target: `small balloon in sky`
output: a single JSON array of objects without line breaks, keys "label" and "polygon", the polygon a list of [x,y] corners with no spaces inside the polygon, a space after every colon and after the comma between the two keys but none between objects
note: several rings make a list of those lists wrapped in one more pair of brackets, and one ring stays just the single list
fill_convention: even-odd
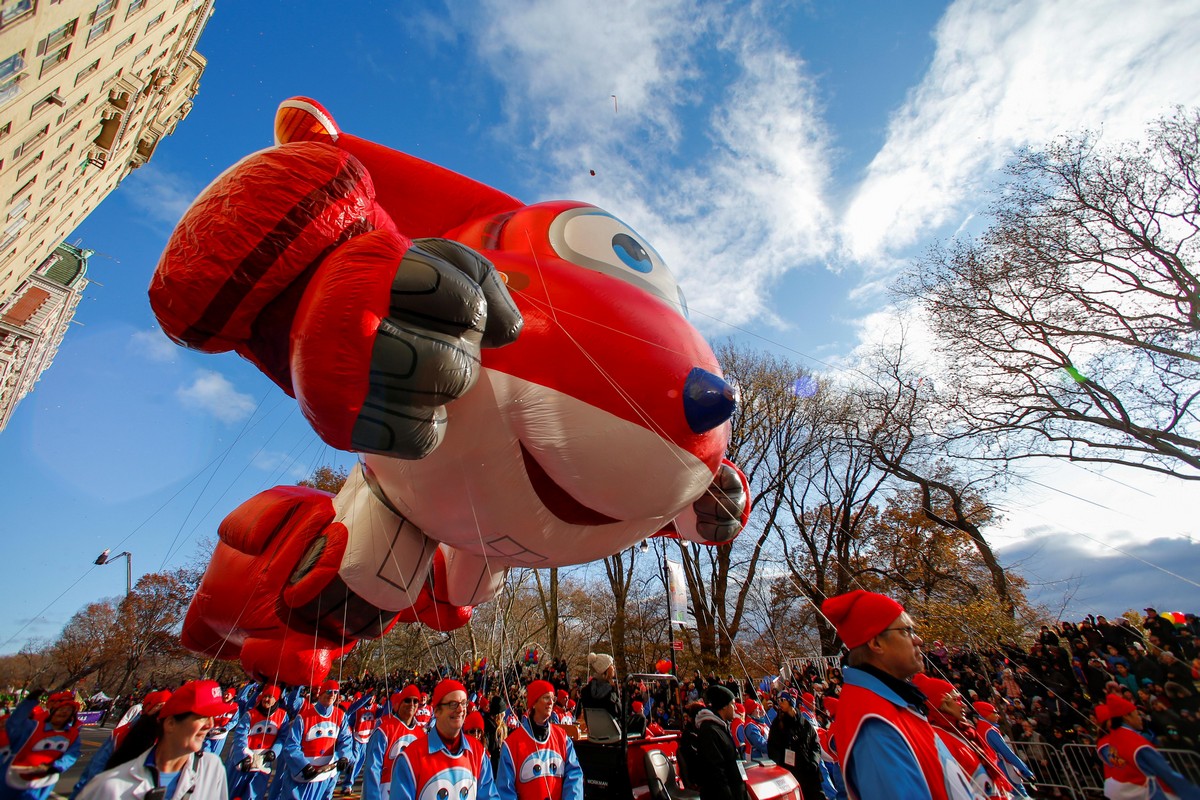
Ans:
[{"label": "small balloon in sky", "polygon": [[806,399],[814,397],[818,389],[818,383],[815,377],[809,376],[801,376],[794,381],[791,388],[793,394],[797,397]]},{"label": "small balloon in sky", "polygon": [[589,170],[590,175],[594,177],[596,174],[595,170],[593,169],[591,170]]}]

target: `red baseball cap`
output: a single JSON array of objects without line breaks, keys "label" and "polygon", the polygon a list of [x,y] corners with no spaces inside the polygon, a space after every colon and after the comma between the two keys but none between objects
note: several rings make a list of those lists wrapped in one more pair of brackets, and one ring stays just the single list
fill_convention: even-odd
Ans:
[{"label": "red baseball cap", "polygon": [[155,708],[164,704],[171,698],[172,694],[171,690],[159,690],[148,693],[143,699],[142,704],[142,713],[150,714]]},{"label": "red baseball cap", "polygon": [[163,719],[185,713],[192,713],[202,717],[215,716],[231,712],[237,708],[237,704],[224,702],[222,688],[216,681],[206,680],[199,680],[186,683],[174,692],[158,714]]}]

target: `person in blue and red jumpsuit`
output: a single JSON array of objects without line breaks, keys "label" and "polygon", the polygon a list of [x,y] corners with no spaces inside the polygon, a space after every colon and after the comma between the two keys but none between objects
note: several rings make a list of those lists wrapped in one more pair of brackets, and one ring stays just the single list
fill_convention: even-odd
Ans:
[{"label": "person in blue and red jumpsuit", "polygon": [[976,731],[982,741],[986,743],[998,757],[1000,766],[1014,788],[1014,794],[1024,798],[1030,796],[1024,787],[1024,781],[1033,781],[1035,777],[1033,772],[1013,750],[998,728],[999,715],[993,704],[982,701],[978,701],[972,704],[974,709],[979,716],[976,725]]},{"label": "person in blue and red jumpsuit", "polygon": [[927,714],[936,734],[970,778],[977,790],[992,800],[1007,800],[1013,796],[1013,787],[1000,768],[995,752],[978,737],[974,728],[967,723],[961,696],[955,687],[947,681],[924,674],[917,674],[912,681],[927,697]]},{"label": "person in blue and red jumpsuit", "polygon": [[285,726],[282,736],[282,763],[277,777],[281,780],[281,797],[285,800],[329,800],[333,794],[338,770],[349,768],[348,755],[351,735],[345,721],[345,714],[336,704],[341,689],[336,681],[328,680],[319,686],[317,703],[304,703],[294,719]]},{"label": "person in blue and red jumpsuit", "polygon": [[452,679],[444,679],[435,687],[432,697],[434,724],[423,739],[412,744],[398,756],[393,769],[390,791],[390,800],[426,800],[439,797],[458,798],[474,796],[478,800],[498,800],[491,766],[483,743],[462,734],[468,710],[468,695],[462,684]]},{"label": "person in blue and red jumpsuit", "polygon": [[[841,769],[836,753],[836,745],[831,734],[831,728],[817,728],[818,740],[821,750],[821,766],[824,774],[823,783],[827,782],[829,788],[824,791],[830,800],[847,800],[847,795]],[[836,718],[839,701],[837,697],[825,696],[824,701],[825,710],[831,722]]]},{"label": "person in blue and red jumpsuit", "polygon": [[852,800],[959,800],[980,798],[967,776],[935,734],[925,715],[925,697],[909,680],[923,670],[922,640],[914,629],[912,620],[900,604],[884,595],[860,590],[826,599],[820,608],[849,650],[849,666],[842,671],[845,683],[832,729],[848,795]]},{"label": "person in blue and red jumpsuit", "polygon": [[272,765],[278,758],[282,750],[280,732],[286,725],[288,712],[279,705],[282,690],[277,686],[268,683],[261,690],[254,705],[239,716],[232,730],[232,739],[228,761],[228,775],[230,800],[260,800],[265,797],[272,773]]},{"label": "person in blue and red jumpsuit", "polygon": [[518,728],[508,735],[501,747],[496,786],[502,800],[583,800],[583,775],[571,741],[563,729],[551,723],[550,717],[555,701],[554,687],[547,681],[538,680],[531,683],[527,689],[529,712]]},{"label": "person in blue and red jumpsuit", "polygon": [[749,759],[764,759],[768,757],[768,738],[770,726],[764,713],[763,707],[753,700],[747,700],[744,707],[748,716],[741,730],[745,757]]},{"label": "person in blue and red jumpsuit", "polygon": [[4,784],[0,788],[0,797],[4,800],[43,800],[49,796],[60,775],[71,767],[79,757],[81,746],[77,721],[78,706],[71,691],[62,691],[49,696],[44,714],[38,703],[43,690],[39,689],[31,692],[16,708],[5,724],[13,754],[5,771]]},{"label": "person in blue and red jumpsuit", "polygon": [[1107,733],[1097,741],[1097,751],[1104,766],[1105,783],[1104,796],[1113,800],[1164,800],[1176,798],[1180,800],[1200,800],[1200,789],[1175,770],[1141,733],[1144,723],[1141,715],[1133,704],[1120,695],[1109,694],[1105,703],[1096,708],[1097,721]]},{"label": "person in blue and red jumpsuit", "polygon": [[[239,708],[235,706],[233,711],[213,717],[213,726],[208,734],[203,748],[204,752],[210,752],[220,756],[226,742],[229,733],[238,715]],[[234,703],[236,691],[232,686],[225,689],[223,699],[227,703]]]},{"label": "person in blue and red jumpsuit", "polygon": [[381,710],[374,697],[374,689],[366,695],[358,697],[355,702],[345,708],[348,724],[351,734],[351,747],[349,755],[350,768],[341,774],[338,782],[343,794],[349,794],[363,766],[363,761],[366,745],[375,729]]},{"label": "person in blue and red jumpsuit", "polygon": [[363,800],[389,800],[392,773],[397,757],[410,745],[424,736],[425,731],[416,720],[416,710],[421,701],[421,694],[415,685],[410,685],[389,697],[385,712],[381,715],[365,749],[363,760]]}]

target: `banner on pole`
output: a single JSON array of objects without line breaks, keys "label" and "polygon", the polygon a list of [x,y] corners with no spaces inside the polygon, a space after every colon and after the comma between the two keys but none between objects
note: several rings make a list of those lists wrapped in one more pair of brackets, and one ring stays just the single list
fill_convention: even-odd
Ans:
[{"label": "banner on pole", "polygon": [[668,589],[670,605],[670,624],[688,628],[688,622],[686,584],[682,563],[667,559],[666,564],[668,576]]}]

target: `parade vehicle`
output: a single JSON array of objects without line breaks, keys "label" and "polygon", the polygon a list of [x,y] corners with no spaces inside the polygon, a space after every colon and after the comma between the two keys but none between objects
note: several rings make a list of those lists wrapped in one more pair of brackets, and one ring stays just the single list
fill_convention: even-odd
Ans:
[{"label": "parade vehicle", "polygon": [[[698,792],[683,788],[677,768],[681,731],[669,731],[657,736],[629,736],[626,724],[620,724],[604,709],[587,708],[580,710],[587,729],[587,736],[574,741],[574,745],[584,776],[584,800],[612,800],[616,798],[630,798],[634,800],[689,800],[700,797]],[[771,760],[743,761],[746,787],[750,800],[804,800],[799,784],[790,772]],[[630,679],[649,682],[657,680],[679,682],[675,675],[647,673],[629,675]],[[630,710],[627,691],[622,699],[622,719],[628,721]]]}]

